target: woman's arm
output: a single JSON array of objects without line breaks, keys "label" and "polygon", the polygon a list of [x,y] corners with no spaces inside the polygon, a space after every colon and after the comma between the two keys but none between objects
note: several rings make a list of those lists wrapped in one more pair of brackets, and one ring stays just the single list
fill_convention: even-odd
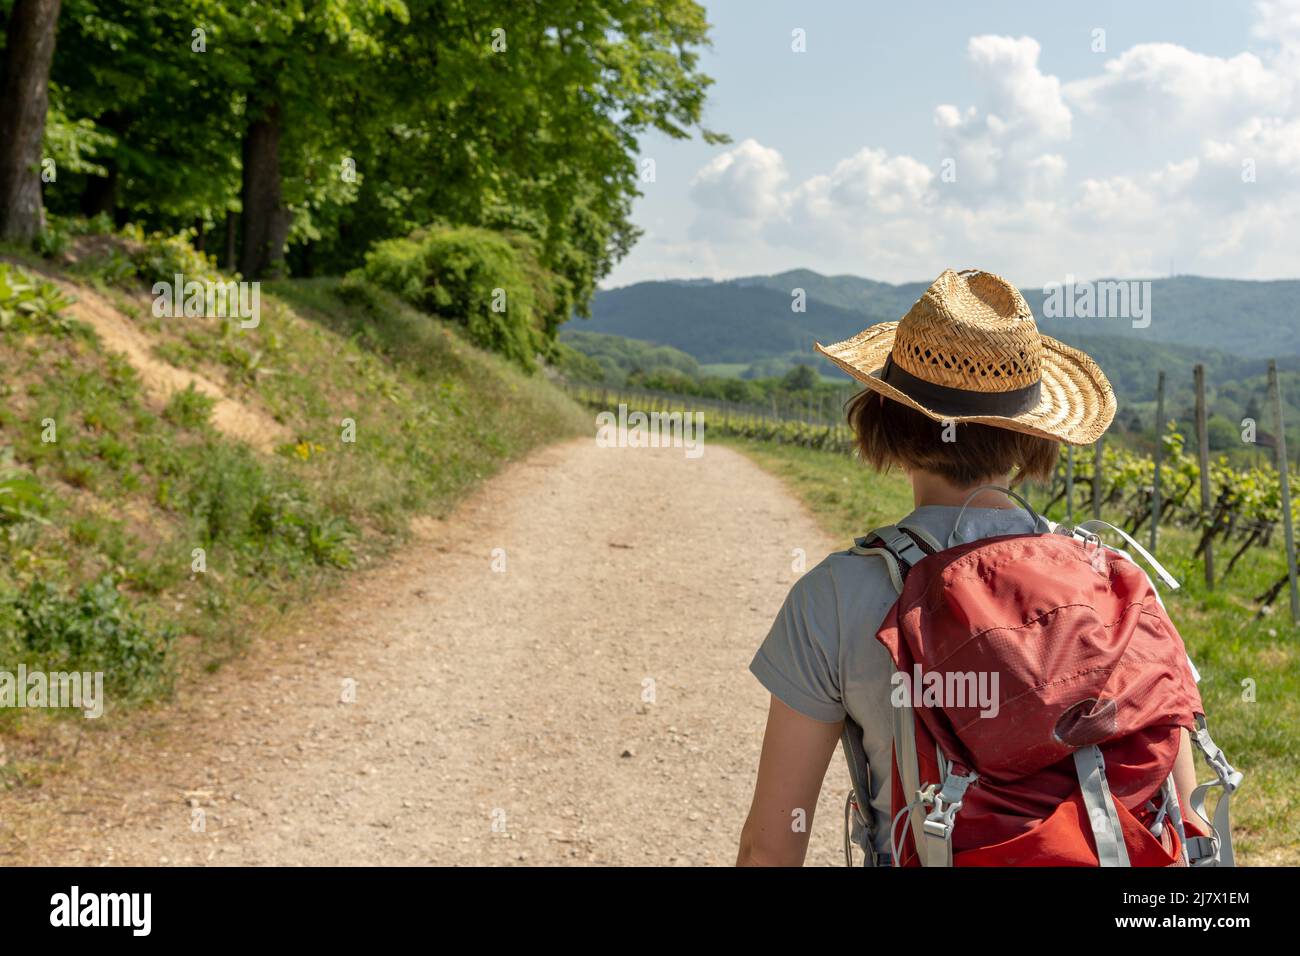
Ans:
[{"label": "woman's arm", "polygon": [[1174,784],[1182,806],[1186,807],[1192,823],[1199,825],[1208,832],[1210,828],[1209,821],[1204,820],[1190,808],[1190,797],[1197,784],[1193,748],[1188,731],[1184,727],[1180,732],[1180,747],[1173,769]]},{"label": "woman's arm", "polygon": [[[841,734],[843,722],[827,723],[804,716],[772,696],[752,805],[741,834],[737,866],[801,866],[804,860],[815,809],[827,767]],[[804,826],[795,826],[801,818]],[[803,815],[794,814],[802,808]]]}]

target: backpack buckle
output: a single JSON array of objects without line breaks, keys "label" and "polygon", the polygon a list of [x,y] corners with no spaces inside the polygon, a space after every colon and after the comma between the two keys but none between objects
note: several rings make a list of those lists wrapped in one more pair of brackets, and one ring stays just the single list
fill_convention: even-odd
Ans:
[{"label": "backpack buckle", "polygon": [[1243,779],[1243,774],[1235,769],[1228,761],[1224,753],[1214,742],[1210,736],[1204,718],[1198,716],[1196,734],[1197,742],[1204,758],[1214,772],[1227,793],[1233,793],[1240,785]]},{"label": "backpack buckle", "polygon": [[937,786],[931,785],[917,797],[925,793],[931,798],[927,802],[931,809],[924,822],[923,828],[928,834],[947,839],[953,827],[956,815],[963,805],[964,792],[978,778],[975,772],[963,776],[950,772],[945,779],[942,788],[935,792]]},{"label": "backpack buckle", "polygon": [[978,779],[975,771],[965,775],[960,775],[950,770],[937,794],[933,785],[918,793],[918,797],[927,792],[931,797],[931,810],[923,822],[922,829],[926,838],[924,847],[917,847],[922,855],[923,865],[930,867],[952,866],[952,834],[955,824],[955,816],[962,807],[965,791]]}]

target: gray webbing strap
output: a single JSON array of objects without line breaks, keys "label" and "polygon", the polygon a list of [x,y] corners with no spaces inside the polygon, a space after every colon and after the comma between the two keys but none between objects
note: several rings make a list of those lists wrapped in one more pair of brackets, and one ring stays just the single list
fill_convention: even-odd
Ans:
[{"label": "gray webbing strap", "polygon": [[[915,800],[920,789],[919,766],[916,743],[914,710],[909,699],[908,703],[902,706],[891,706],[894,752],[905,801]],[[908,815],[918,853],[922,852],[923,834],[923,819],[913,812]],[[891,808],[894,813],[898,808]],[[895,667],[894,674],[899,673]]]},{"label": "gray webbing strap", "polygon": [[1101,867],[1129,867],[1130,863],[1115,805],[1106,780],[1104,755],[1096,745],[1076,750],[1073,756],[1084,804],[1092,830]]},{"label": "gray webbing strap", "polygon": [[924,846],[919,846],[922,856],[922,865],[928,867],[952,867],[952,835],[957,812],[961,809],[965,792],[977,778],[977,774],[959,775],[949,772],[946,776],[939,792],[935,794],[932,809],[923,822]]},{"label": "gray webbing strap", "polygon": [[883,542],[890,552],[907,565],[909,569],[913,567],[927,556],[925,552],[908,533],[896,525],[887,525],[875,530],[872,534]]},{"label": "gray webbing strap", "polygon": [[852,851],[854,831],[854,814],[851,804],[856,801],[858,809],[858,824],[862,829],[865,836],[864,842],[869,866],[876,866],[878,862],[875,843],[876,829],[874,814],[871,805],[871,772],[862,743],[862,728],[850,717],[846,716],[841,741],[849,771],[852,789],[845,807],[845,847],[846,865],[853,866]]},{"label": "gray webbing strap", "polygon": [[1197,714],[1193,739],[1216,775],[1217,780],[1197,786],[1188,799],[1191,809],[1204,820],[1211,820],[1204,808],[1209,789],[1222,786],[1223,791],[1217,803],[1211,824],[1213,832],[1210,853],[1204,853],[1204,843],[1197,843],[1200,858],[1192,865],[1235,867],[1235,858],[1232,845],[1230,818],[1230,797],[1240,786],[1244,776],[1230,765],[1222,751],[1210,737],[1204,716]]},{"label": "gray webbing strap", "polygon": [[1191,859],[1188,844],[1188,839],[1183,820],[1175,782],[1172,770],[1162,786],[1165,809],[1180,842],[1180,853],[1184,865],[1191,865]]},{"label": "gray webbing strap", "polygon": [[944,545],[939,542],[936,538],[923,528],[918,525],[905,525],[899,524],[897,527],[904,530],[909,534],[919,539],[934,552],[938,552],[944,550]]},{"label": "gray webbing strap", "polygon": [[[909,548],[916,552],[916,561],[926,556],[906,533],[893,526],[877,530],[857,541],[851,551],[864,555],[879,555],[885,562],[890,579],[896,591],[901,594],[904,582],[904,572],[900,564],[899,549]],[[919,788],[919,767],[916,753],[914,715],[911,706],[899,708],[891,707],[894,750],[905,798],[912,799]],[[871,817],[870,792],[860,790],[856,780],[854,785],[861,801],[865,800],[864,816]],[[898,541],[897,549],[865,546],[865,542],[876,538],[885,541]],[[851,765],[851,778],[853,775],[851,745],[842,735],[842,742]],[[919,849],[921,833],[919,820],[913,823],[914,836]],[[857,742],[859,749],[861,744],[859,735]]]},{"label": "gray webbing strap", "polygon": [[850,550],[854,553],[862,555],[877,555],[884,559],[889,577],[896,592],[901,594],[904,582],[897,558],[885,548],[869,548],[857,543]]},{"label": "gray webbing strap", "polygon": [[1197,836],[1189,836],[1186,842],[1186,850],[1189,866],[1213,866],[1216,854],[1215,842],[1213,838]]}]

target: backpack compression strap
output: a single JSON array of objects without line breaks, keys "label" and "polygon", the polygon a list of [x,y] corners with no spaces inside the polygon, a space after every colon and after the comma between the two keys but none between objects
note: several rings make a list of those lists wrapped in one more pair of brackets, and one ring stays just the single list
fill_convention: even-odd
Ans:
[{"label": "backpack compression strap", "polygon": [[1076,750],[1073,756],[1083,801],[1091,827],[1101,867],[1127,867],[1131,865],[1114,801],[1106,779],[1104,755],[1098,746],[1093,745]]},{"label": "backpack compression strap", "polygon": [[1205,811],[1205,802],[1209,789],[1222,786],[1223,791],[1217,803],[1211,824],[1213,833],[1211,838],[1188,837],[1188,852],[1192,866],[1236,866],[1232,845],[1229,806],[1231,796],[1240,786],[1244,776],[1232,766],[1210,736],[1204,715],[1197,714],[1196,719],[1196,730],[1192,738],[1215,773],[1217,780],[1197,786],[1189,798],[1190,808],[1204,820],[1210,820]]}]

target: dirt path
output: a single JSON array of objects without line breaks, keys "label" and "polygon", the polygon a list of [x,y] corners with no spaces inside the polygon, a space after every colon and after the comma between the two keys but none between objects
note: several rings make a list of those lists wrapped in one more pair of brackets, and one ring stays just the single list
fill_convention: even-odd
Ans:
[{"label": "dirt path", "polygon": [[[751,789],[768,698],[746,667],[792,580],[792,548],[803,548],[812,560],[834,547],[777,481],[735,452],[712,445],[695,461],[675,449],[598,449],[589,438],[547,449],[509,468],[385,569],[368,573],[303,616],[297,636],[258,643],[252,655],[185,691],[176,703],[130,729],[84,734],[73,771],[0,797],[0,863],[227,864],[731,864]],[[840,863],[839,814],[846,776],[837,758],[815,820],[809,863]],[[492,570],[496,548],[504,549],[505,572]],[[341,702],[348,680],[355,681],[355,703]]]}]

